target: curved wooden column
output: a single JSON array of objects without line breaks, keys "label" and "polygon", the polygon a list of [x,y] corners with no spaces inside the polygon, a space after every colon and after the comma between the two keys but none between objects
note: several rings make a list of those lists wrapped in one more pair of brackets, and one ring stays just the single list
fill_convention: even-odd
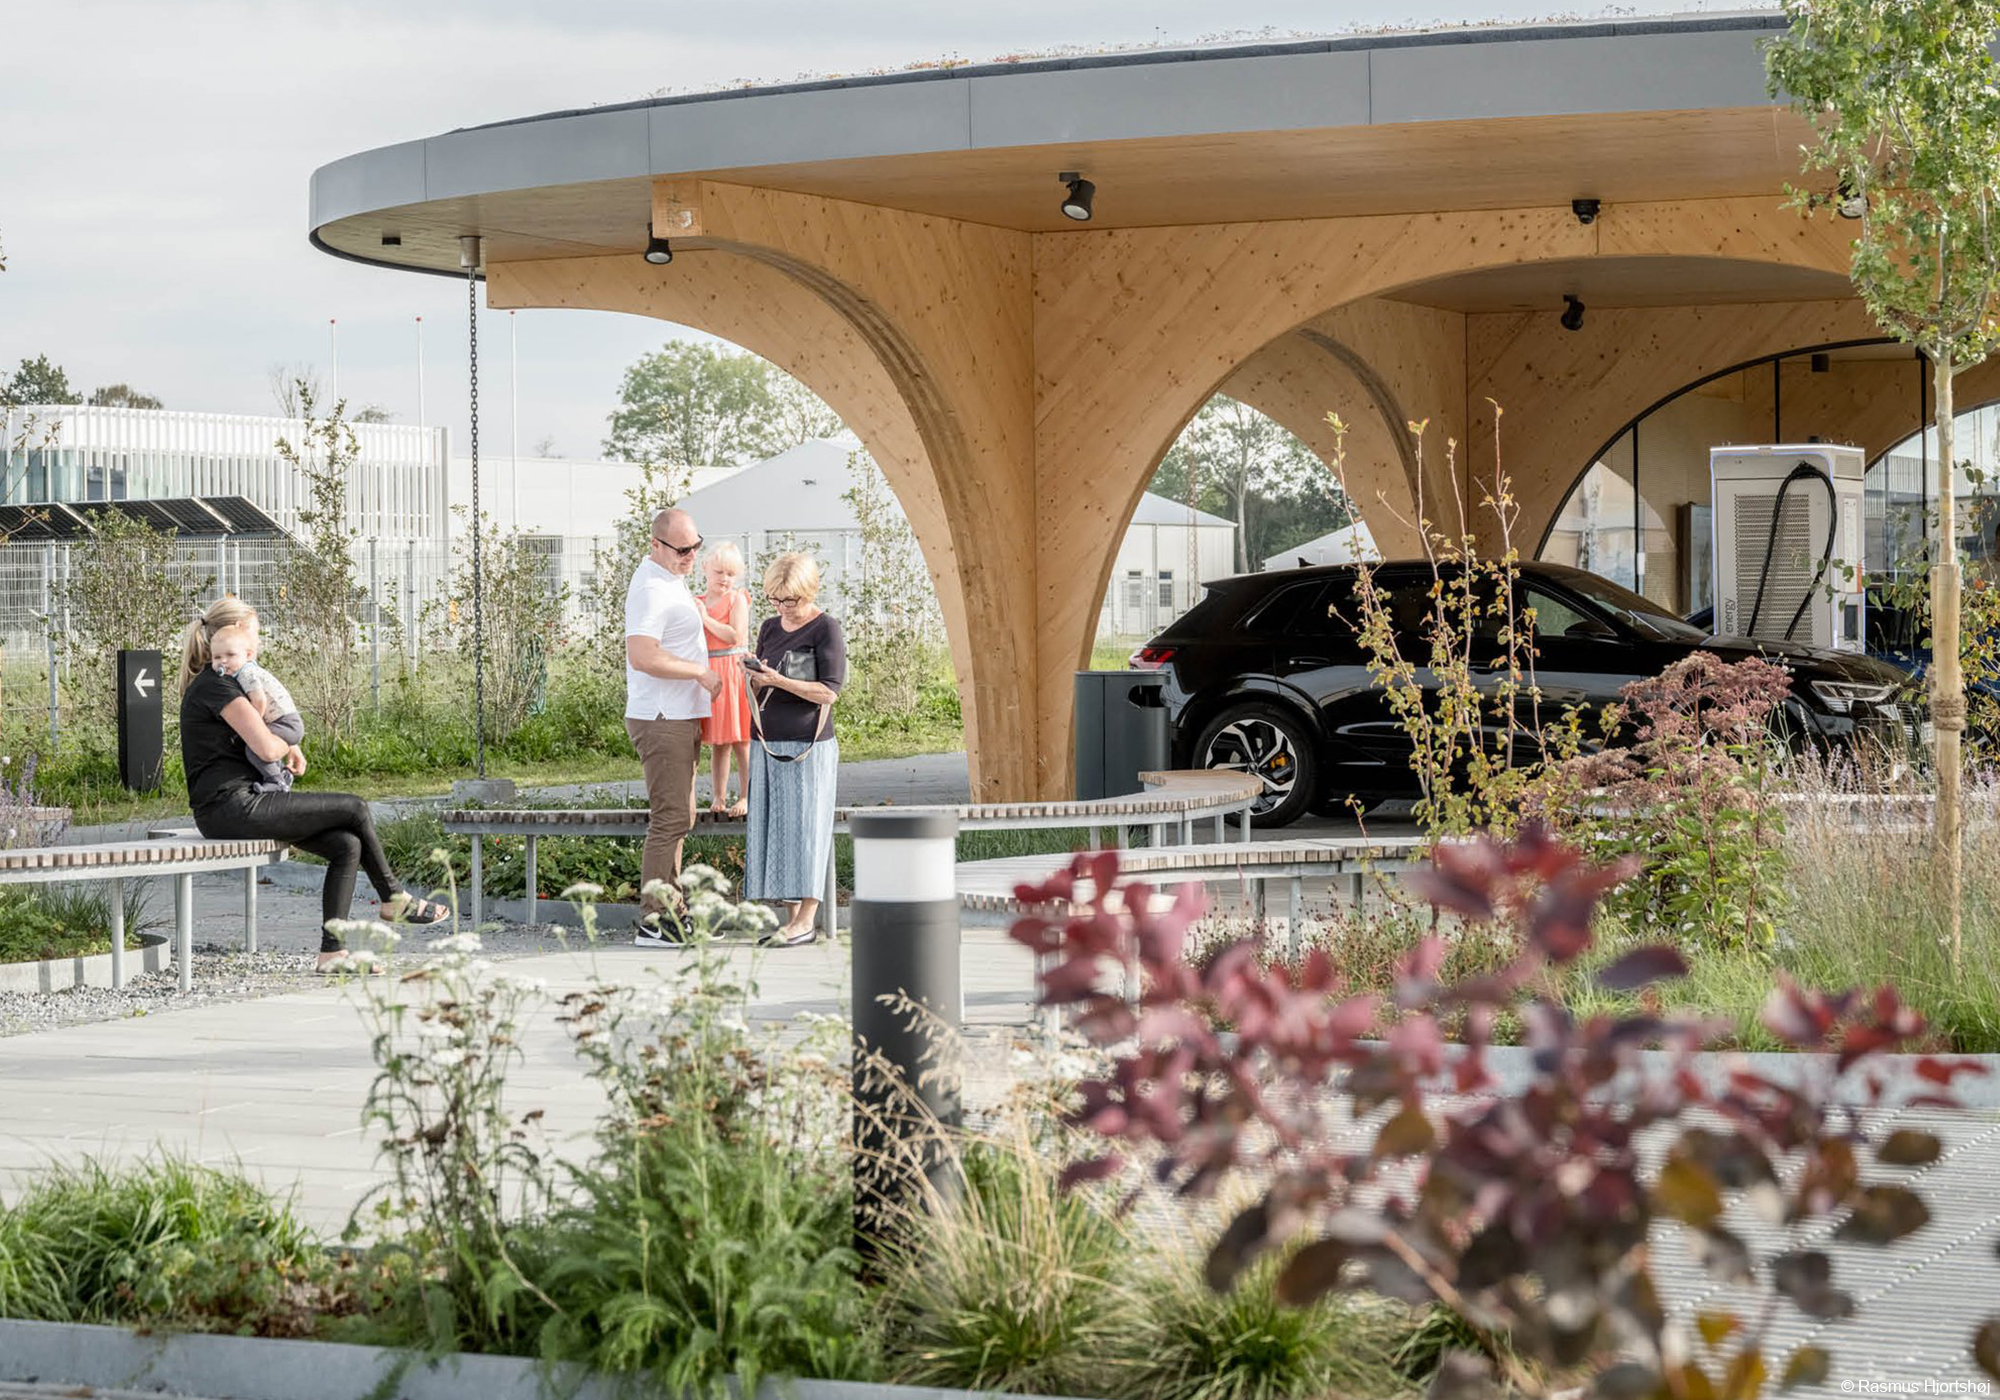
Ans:
[{"label": "curved wooden column", "polygon": [[[674,231],[676,261],[658,270],[630,258],[609,269],[576,268],[567,294],[596,297],[591,304],[660,315],[705,329],[765,354],[824,397],[873,450],[909,513],[946,610],[966,713],[975,801],[1035,795],[1067,782],[1067,770],[1048,761],[1033,705],[1035,646],[1030,236],[859,204],[708,181],[662,180],[654,190],[654,225]],[[515,264],[495,271],[496,293],[558,296],[563,275],[544,264]]]},{"label": "curved wooden column", "polygon": [[[1221,392],[1257,408],[1306,443],[1324,462],[1333,463],[1338,445],[1326,416],[1336,412],[1346,425],[1343,473],[1350,498],[1386,557],[1421,550],[1420,518],[1441,518],[1453,496],[1448,466],[1464,446],[1460,421],[1465,401],[1464,316],[1460,313],[1372,298],[1335,310],[1280,338],[1248,358],[1223,384]],[[1409,427],[1414,421],[1427,424],[1421,442]],[[1420,469],[1424,479],[1422,512],[1417,504]]]},{"label": "curved wooden column", "polygon": [[[1567,208],[1482,211],[1240,225],[1114,230],[1037,235],[1035,253],[1036,462],[1044,488],[1040,516],[1041,724],[1048,732],[1068,733],[1071,701],[1066,672],[1087,654],[1116,542],[1159,458],[1200,403],[1263,347],[1339,307],[1456,273],[1543,261],[1638,256],[1722,257],[1839,272],[1848,264],[1846,239],[1831,219],[1807,221],[1772,199],[1728,199],[1693,203],[1609,205],[1593,225],[1579,225]],[[1075,585],[1076,561],[1100,561],[1091,588]],[[1656,378],[1685,378],[1655,363]],[[1484,409],[1476,389],[1464,401]]]}]

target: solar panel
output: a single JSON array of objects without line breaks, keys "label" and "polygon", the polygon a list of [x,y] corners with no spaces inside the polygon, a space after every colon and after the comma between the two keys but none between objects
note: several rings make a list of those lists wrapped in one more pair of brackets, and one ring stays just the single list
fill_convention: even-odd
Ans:
[{"label": "solar panel", "polygon": [[91,518],[109,510],[181,538],[213,538],[218,536],[285,537],[286,532],[276,520],[246,497],[136,499],[88,502],[48,502],[0,506],[0,539],[23,543],[72,541],[94,534]]},{"label": "solar panel", "polygon": [[279,535],[284,533],[278,522],[247,498],[240,496],[202,497],[204,504],[223,518],[233,533]]}]

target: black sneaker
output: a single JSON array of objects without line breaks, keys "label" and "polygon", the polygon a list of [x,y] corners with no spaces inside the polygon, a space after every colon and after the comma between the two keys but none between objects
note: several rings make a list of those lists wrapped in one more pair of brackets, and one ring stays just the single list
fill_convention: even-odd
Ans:
[{"label": "black sneaker", "polygon": [[677,911],[666,909],[647,914],[638,921],[633,946],[656,949],[681,948],[687,943],[685,928]]}]

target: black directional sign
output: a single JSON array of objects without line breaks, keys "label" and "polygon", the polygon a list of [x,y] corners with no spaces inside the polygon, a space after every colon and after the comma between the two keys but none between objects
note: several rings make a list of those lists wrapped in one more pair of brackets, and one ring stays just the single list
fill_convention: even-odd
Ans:
[{"label": "black directional sign", "polygon": [[117,742],[121,782],[129,790],[146,793],[159,788],[162,763],[164,677],[161,652],[154,650],[122,650],[117,653]]}]

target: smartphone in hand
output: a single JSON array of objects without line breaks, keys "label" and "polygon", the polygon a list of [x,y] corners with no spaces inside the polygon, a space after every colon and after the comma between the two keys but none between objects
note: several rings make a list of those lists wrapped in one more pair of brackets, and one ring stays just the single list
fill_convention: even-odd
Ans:
[{"label": "smartphone in hand", "polygon": [[741,663],[746,671],[761,672],[768,669],[761,659],[754,655],[746,655]]}]

